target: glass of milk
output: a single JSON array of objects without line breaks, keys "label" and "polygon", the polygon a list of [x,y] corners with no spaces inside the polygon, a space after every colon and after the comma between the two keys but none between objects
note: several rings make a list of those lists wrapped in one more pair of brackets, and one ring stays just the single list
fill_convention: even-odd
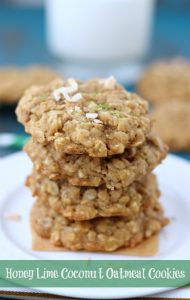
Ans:
[{"label": "glass of milk", "polygon": [[123,65],[127,63],[129,65],[136,64],[146,58],[149,48],[154,6],[154,0],[46,0],[47,32],[47,40],[50,51],[57,57],[68,63],[94,67],[101,67],[105,71],[106,67]]}]

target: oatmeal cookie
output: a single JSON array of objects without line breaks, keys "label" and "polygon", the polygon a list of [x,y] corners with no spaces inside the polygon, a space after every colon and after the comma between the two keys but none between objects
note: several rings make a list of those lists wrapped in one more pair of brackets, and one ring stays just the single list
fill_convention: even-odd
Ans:
[{"label": "oatmeal cookie", "polygon": [[105,184],[108,189],[112,189],[116,188],[119,189],[126,187],[134,181],[139,180],[148,173],[161,162],[161,160],[165,158],[167,151],[167,147],[162,142],[158,136],[151,134],[143,145],[136,148],[125,150],[124,154],[103,158],[93,158],[86,155],[73,155],[57,153],[51,146],[44,146],[35,142],[31,138],[24,149],[32,160],[37,171],[52,180],[56,180],[67,179],[70,184],[78,186],[87,186],[96,187]]},{"label": "oatmeal cookie", "polygon": [[160,106],[156,108],[153,113],[153,117],[155,120],[155,125],[154,123],[155,130],[159,133],[162,138],[167,144],[171,150],[176,151],[190,151],[190,102],[171,101]]},{"label": "oatmeal cookie", "polygon": [[84,221],[78,222],[69,220],[61,215],[56,214],[47,204],[36,201],[31,212],[31,225],[33,230],[41,237],[49,239],[53,245],[59,246],[63,246],[68,249],[74,250],[105,251],[110,252],[122,247],[133,247],[160,231],[162,227],[168,224],[168,220],[163,216],[163,212],[159,203],[156,203],[154,207],[150,208],[143,212],[135,220],[129,220],[124,217],[98,218],[88,221]]},{"label": "oatmeal cookie", "polygon": [[120,154],[124,152],[126,148],[136,147],[142,144],[145,140],[147,135],[150,131],[151,123],[148,113],[148,103],[135,94],[129,93],[122,87],[115,82],[114,78],[102,79],[94,79],[83,82],[70,79],[66,80],[58,79],[45,86],[36,86],[27,90],[25,94],[19,102],[16,112],[19,120],[25,127],[26,132],[30,133],[35,141],[44,145],[51,144],[57,152],[71,154],[87,154],[92,157],[106,157],[109,155]]},{"label": "oatmeal cookie", "polygon": [[72,220],[79,221],[92,219],[96,217],[125,216],[131,219],[137,217],[141,210],[154,205],[160,195],[157,185],[156,179],[154,175],[149,175],[140,182],[131,184],[129,187],[112,191],[107,189],[103,186],[96,188],[82,187],[84,188],[73,186],[64,181],[58,182],[52,181],[42,176],[34,171],[32,175],[28,177],[26,183],[31,189],[33,196],[37,197],[40,201],[45,203],[48,202],[51,208],[60,214]]},{"label": "oatmeal cookie", "polygon": [[167,102],[173,99],[177,99],[179,101],[189,101],[190,97],[190,62],[183,59],[176,58],[168,61],[162,61],[154,63],[146,70],[137,85],[137,91],[146,99],[152,101],[155,105]]},{"label": "oatmeal cookie", "polygon": [[1,69],[0,72],[0,102],[7,103],[16,103],[23,95],[25,90],[29,88],[31,85],[42,84],[46,84],[53,80],[53,79],[57,77],[57,74],[53,71],[43,66],[35,66],[25,69],[13,68]]}]

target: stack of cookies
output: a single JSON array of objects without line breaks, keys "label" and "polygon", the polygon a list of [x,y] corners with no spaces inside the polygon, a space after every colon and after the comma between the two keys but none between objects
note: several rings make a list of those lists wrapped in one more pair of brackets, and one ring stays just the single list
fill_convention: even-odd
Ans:
[{"label": "stack of cookies", "polygon": [[25,130],[32,135],[25,149],[33,163],[33,172],[27,179],[26,183],[30,188],[36,200],[31,212],[31,220],[32,228],[39,236],[49,239],[52,244],[74,250],[107,251],[113,251],[122,247],[133,247],[160,231],[168,222],[159,203],[160,194],[155,176],[151,172],[166,156],[167,149],[160,139],[151,132],[151,122],[148,112],[148,103],[135,94],[129,93],[116,83],[115,78],[111,77],[107,79],[94,79],[83,82],[72,79],[63,80],[58,78],[47,86],[35,86],[26,91],[17,108],[17,115],[20,122],[25,126]]}]

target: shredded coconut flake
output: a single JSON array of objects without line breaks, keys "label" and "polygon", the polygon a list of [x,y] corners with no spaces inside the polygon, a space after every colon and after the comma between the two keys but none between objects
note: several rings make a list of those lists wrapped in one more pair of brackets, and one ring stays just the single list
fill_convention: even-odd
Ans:
[{"label": "shredded coconut flake", "polygon": [[61,99],[61,88],[58,88],[60,89],[56,89],[55,92],[54,90],[52,94],[55,100],[58,101]]},{"label": "shredded coconut flake", "polygon": [[68,95],[71,94],[72,94],[78,91],[78,84],[73,78],[69,78],[68,81],[68,83],[69,85],[65,87],[64,86],[59,88],[54,91],[53,92],[52,94],[55,100],[57,101],[61,100],[61,96],[63,95],[65,100],[69,101],[70,102],[75,102],[81,99],[82,99],[82,97],[81,93],[76,93],[75,95],[71,96]]},{"label": "shredded coconut flake", "polygon": [[94,119],[94,123],[99,124],[103,124],[103,122],[102,121],[98,119]]},{"label": "shredded coconut flake", "polygon": [[72,108],[68,108],[66,109],[68,113],[72,113],[73,111],[73,109]]},{"label": "shredded coconut flake", "polygon": [[82,100],[82,96],[81,93],[78,93],[74,95],[67,101],[74,102],[76,102],[80,100],[81,98]]},{"label": "shredded coconut flake", "polygon": [[68,80],[69,86],[65,88],[68,94],[69,93],[74,93],[78,91],[78,84],[73,78],[69,78]]},{"label": "shredded coconut flake", "polygon": [[96,119],[98,115],[97,113],[86,113],[86,117],[90,119]]},{"label": "shredded coconut flake", "polygon": [[105,79],[100,80],[100,83],[103,84],[104,88],[109,89],[113,89],[114,88],[116,83],[116,79],[112,76],[109,77]]},{"label": "shredded coconut flake", "polygon": [[65,99],[65,100],[70,101],[70,97],[68,93],[64,90],[63,93],[62,93]]},{"label": "shredded coconut flake", "polygon": [[74,108],[76,112],[81,112],[81,108],[79,106],[75,106],[75,108]]}]

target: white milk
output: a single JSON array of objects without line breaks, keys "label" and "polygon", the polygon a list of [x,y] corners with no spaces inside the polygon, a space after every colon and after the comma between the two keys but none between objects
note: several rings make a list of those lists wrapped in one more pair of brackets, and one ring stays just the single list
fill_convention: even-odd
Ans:
[{"label": "white milk", "polygon": [[153,14],[154,0],[46,0],[47,24],[47,35],[48,45],[52,53],[59,58],[87,62],[113,62],[125,60],[134,61],[141,60],[146,56],[149,46],[152,18]]}]

